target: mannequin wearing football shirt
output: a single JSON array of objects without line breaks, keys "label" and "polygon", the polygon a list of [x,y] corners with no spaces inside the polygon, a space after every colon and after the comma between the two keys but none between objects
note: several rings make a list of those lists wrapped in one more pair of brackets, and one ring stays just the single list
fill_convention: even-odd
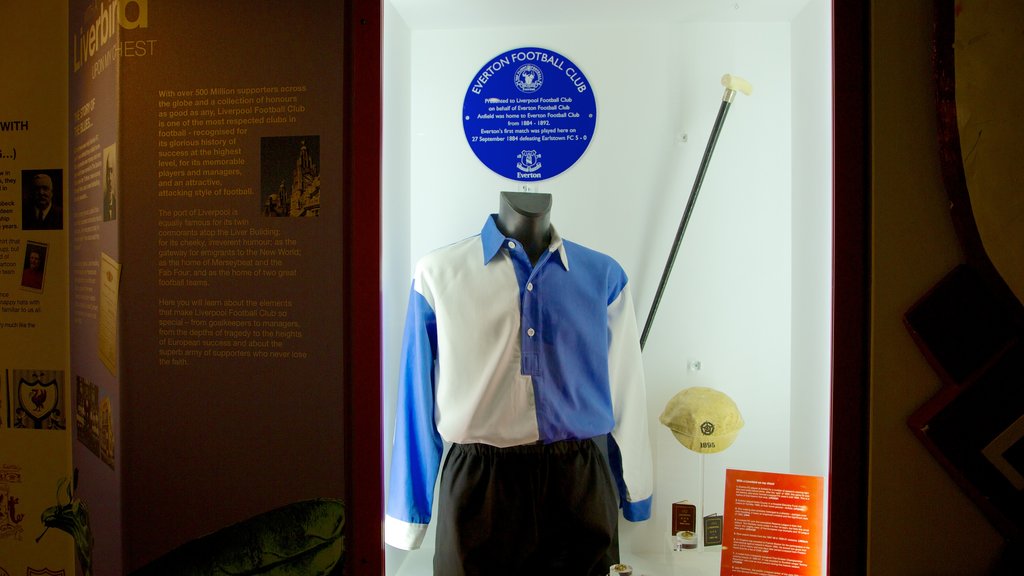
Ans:
[{"label": "mannequin wearing football shirt", "polygon": [[[629,522],[649,519],[652,483],[642,364],[628,280],[615,259],[562,238],[550,220],[551,194],[501,192],[498,214],[489,214],[480,233],[428,253],[417,262],[407,314],[384,540],[391,546],[411,550],[419,548],[429,523],[438,473],[434,574],[451,576],[519,574],[529,570],[541,573],[604,576],[618,559],[618,508]],[[441,465],[444,443],[450,448]]]},{"label": "mannequin wearing football shirt", "polygon": [[531,263],[536,264],[539,258],[549,246],[551,241],[550,218],[552,199],[550,194],[518,192],[501,192],[497,224],[502,233],[521,242],[530,259]]}]

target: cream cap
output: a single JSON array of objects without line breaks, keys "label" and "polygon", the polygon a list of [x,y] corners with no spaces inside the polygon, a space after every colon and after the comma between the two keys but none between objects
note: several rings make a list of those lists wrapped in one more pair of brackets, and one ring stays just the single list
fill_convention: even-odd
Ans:
[{"label": "cream cap", "polygon": [[724,450],[732,444],[745,423],[734,401],[724,393],[707,387],[691,387],[678,392],[667,404],[659,419],[662,424],[668,427],[679,442],[688,449],[700,453],[716,453]]}]

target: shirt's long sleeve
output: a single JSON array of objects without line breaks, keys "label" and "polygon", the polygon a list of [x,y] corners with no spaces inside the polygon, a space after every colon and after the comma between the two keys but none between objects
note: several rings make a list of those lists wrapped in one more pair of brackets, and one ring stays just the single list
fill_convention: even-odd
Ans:
[{"label": "shirt's long sleeve", "polygon": [[610,463],[614,474],[619,482],[620,502],[624,517],[630,521],[642,521],[650,518],[653,486],[652,473],[652,458],[648,434],[645,386],[637,326],[630,290],[627,283],[609,306],[609,375],[615,424],[609,445]]},{"label": "shirt's long sleeve", "polygon": [[392,459],[387,510],[385,521],[385,541],[392,546],[410,550],[419,548],[430,520],[435,482],[444,445],[434,423],[435,364],[437,356],[436,319],[431,305],[414,284],[411,290],[404,334],[401,364],[401,380],[398,392],[398,409]]}]

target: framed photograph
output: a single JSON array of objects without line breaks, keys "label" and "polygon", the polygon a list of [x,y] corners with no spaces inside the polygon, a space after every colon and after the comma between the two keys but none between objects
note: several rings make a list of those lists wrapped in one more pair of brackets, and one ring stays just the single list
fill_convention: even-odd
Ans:
[{"label": "framed photograph", "polygon": [[22,230],[63,230],[63,171],[59,169],[41,169],[39,170],[23,170],[21,175],[22,187]]},{"label": "framed photograph", "polygon": [[952,270],[914,304],[904,315],[904,325],[926,359],[945,384],[960,385],[968,384],[986,371],[990,365],[1017,340],[1019,328],[1017,321],[1019,304],[985,277],[977,267],[961,265]]},{"label": "framed photograph", "polygon": [[1024,344],[1018,343],[1004,354],[983,374],[966,386],[946,386],[930,401],[913,414],[908,422],[915,435],[986,515],[997,529],[1009,538],[1024,536],[1024,388],[1020,376],[1024,370]]},{"label": "framed photograph", "polygon": [[48,245],[42,243],[31,241],[27,241],[24,253],[22,275],[20,285],[23,289],[35,292],[43,292],[48,249]]}]

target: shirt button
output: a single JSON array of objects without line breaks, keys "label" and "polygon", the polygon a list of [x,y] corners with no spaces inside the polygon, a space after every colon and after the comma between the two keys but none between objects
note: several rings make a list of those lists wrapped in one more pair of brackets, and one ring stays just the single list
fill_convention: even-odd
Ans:
[{"label": "shirt button", "polygon": [[532,291],[533,290],[533,286],[532,282],[528,282],[526,286],[526,287],[528,291]]},{"label": "shirt button", "polygon": [[507,245],[510,249],[515,249],[516,247],[516,246],[515,242],[511,241],[509,241]]},{"label": "shirt button", "polygon": [[532,337],[535,335],[535,331],[533,328],[529,328],[527,331],[528,336]]}]

